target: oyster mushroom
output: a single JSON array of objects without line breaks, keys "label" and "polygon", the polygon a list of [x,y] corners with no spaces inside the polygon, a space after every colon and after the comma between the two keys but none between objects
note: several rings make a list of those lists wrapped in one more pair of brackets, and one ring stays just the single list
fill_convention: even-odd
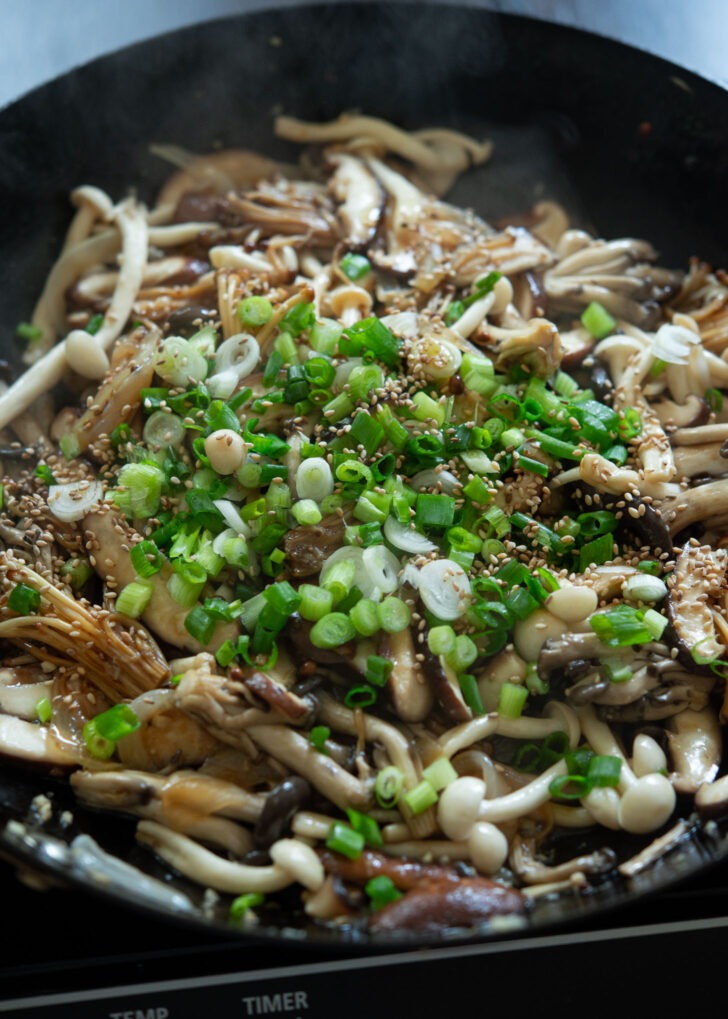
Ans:
[{"label": "oyster mushroom", "polygon": [[[654,320],[657,302],[665,299],[679,287],[682,277],[681,273],[660,268],[654,265],[656,254],[651,245],[644,241],[630,238],[623,238],[610,241],[594,239],[583,233],[579,239],[580,243],[569,250],[544,275],[544,287],[555,308],[576,311],[594,301],[601,303],[614,316],[641,325],[648,325]],[[561,239],[574,243],[568,230]]]},{"label": "oyster mushroom", "polygon": [[674,770],[671,779],[677,792],[695,794],[702,785],[713,782],[717,776],[722,756],[722,735],[717,714],[713,706],[708,705],[700,711],[687,709],[671,717],[667,723],[668,746]]},{"label": "oyster mushroom", "polygon": [[364,161],[355,156],[344,153],[332,153],[328,160],[336,167],[329,181],[329,190],[339,204],[337,210],[337,215],[341,223],[345,242],[353,248],[362,248],[373,239],[382,216],[384,207],[384,193],[378,181]]},{"label": "oyster mushroom", "polygon": [[707,669],[707,664],[722,658],[726,650],[725,638],[719,620],[723,619],[718,605],[723,596],[728,566],[728,551],[720,548],[715,549],[690,541],[685,544],[677,558],[668,586],[667,610],[680,660],[689,668],[698,671]]},{"label": "oyster mushroom", "polygon": [[379,644],[378,653],[392,662],[392,670],[387,682],[387,687],[395,714],[405,722],[419,722],[424,720],[429,713],[433,702],[433,691],[416,656],[415,645],[411,631],[407,629],[395,634],[383,634]]}]

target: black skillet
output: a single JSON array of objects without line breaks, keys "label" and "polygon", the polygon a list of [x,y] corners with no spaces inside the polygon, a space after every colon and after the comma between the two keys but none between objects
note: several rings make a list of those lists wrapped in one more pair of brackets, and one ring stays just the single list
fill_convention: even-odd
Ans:
[{"label": "black skillet", "polygon": [[[407,128],[445,124],[496,141],[492,162],[460,180],[451,197],[493,220],[523,211],[540,198],[554,198],[567,206],[575,221],[608,238],[627,234],[651,239],[666,265],[684,266],[693,255],[718,265],[727,265],[728,94],[715,85],[649,55],[593,35],[524,18],[453,6],[361,3],[276,10],[212,22],[143,43],[64,75],[0,112],[0,332],[4,357],[17,361],[13,326],[29,315],[71,217],[67,194],[79,183],[94,183],[119,198],[132,187],[150,202],[170,168],[149,152],[150,143],[173,143],[200,153],[217,146],[249,147],[291,161],[298,152],[272,136],[272,120],[278,111],[313,120],[329,120],[346,108],[384,117]],[[230,934],[225,905],[207,910],[198,889],[170,875],[134,843],[132,822],[78,808],[63,782],[8,763],[0,771],[0,855],[13,864],[106,899],[112,909],[129,905],[163,920],[179,920],[213,933]],[[610,880],[586,893],[560,894],[540,900],[525,930],[531,933],[582,920],[698,875],[727,856],[723,827],[693,823],[668,857],[636,878]],[[281,910],[267,917],[255,937],[323,947],[393,947],[388,943],[312,927]],[[97,864],[67,846],[79,833],[91,836],[102,848],[165,882],[167,897],[152,896],[138,877],[99,875]],[[42,823],[36,794],[50,797],[52,820]],[[460,939],[506,936],[486,930]],[[620,848],[629,855],[635,843]]]}]

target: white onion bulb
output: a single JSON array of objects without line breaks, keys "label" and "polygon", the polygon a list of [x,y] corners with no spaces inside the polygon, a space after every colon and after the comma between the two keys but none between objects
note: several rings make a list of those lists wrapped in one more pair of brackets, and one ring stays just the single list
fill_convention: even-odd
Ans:
[{"label": "white onion bulb", "polygon": [[393,517],[388,516],[383,526],[384,535],[393,546],[403,551],[413,554],[427,554],[436,550],[437,545],[420,532],[407,525],[401,523]]},{"label": "white onion bulb", "polygon": [[48,489],[48,507],[56,518],[64,522],[72,522],[80,520],[93,508],[103,501],[103,487],[100,481],[83,479],[85,480],[52,485]]},{"label": "white onion bulb", "polygon": [[443,621],[453,621],[459,618],[466,610],[472,598],[472,592],[470,582],[466,573],[458,564],[448,559],[438,559],[425,564],[420,571],[419,593],[426,608]]}]

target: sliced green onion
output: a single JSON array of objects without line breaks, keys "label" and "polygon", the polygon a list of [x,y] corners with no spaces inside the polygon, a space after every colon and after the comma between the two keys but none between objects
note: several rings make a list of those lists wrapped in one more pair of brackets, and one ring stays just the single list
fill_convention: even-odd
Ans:
[{"label": "sliced green onion", "polygon": [[367,657],[366,670],[366,678],[367,682],[376,686],[383,687],[387,682],[392,672],[394,664],[392,660],[381,656],[372,654]]},{"label": "sliced green onion", "polygon": [[301,600],[298,612],[302,618],[313,622],[317,622],[332,611],[334,600],[331,591],[319,586],[308,584],[302,584],[299,588]]},{"label": "sliced green onion", "polygon": [[52,714],[52,705],[50,699],[47,697],[43,697],[38,700],[35,705],[35,715],[41,724],[46,724],[51,720]]},{"label": "sliced green onion", "polygon": [[344,702],[347,707],[353,710],[366,708],[376,703],[378,695],[376,689],[367,683],[362,683],[354,686],[348,690],[344,698]]},{"label": "sliced green onion", "polygon": [[590,626],[602,642],[609,646],[616,647],[647,643],[653,639],[652,631],[645,623],[645,612],[624,604],[602,612],[594,613],[589,619]]},{"label": "sliced green onion", "polygon": [[383,874],[379,874],[369,879],[364,886],[364,890],[371,902],[371,906],[375,911],[380,909],[392,902],[396,901],[402,897],[402,893],[397,889],[391,878]]},{"label": "sliced green onion", "polygon": [[144,578],[154,575],[161,570],[163,563],[163,557],[158,547],[153,541],[147,540],[143,540],[132,547],[129,553],[131,561],[136,573],[139,577]]},{"label": "sliced green onion", "polygon": [[264,895],[260,893],[246,893],[235,898],[230,906],[229,913],[229,918],[231,922],[241,922],[249,911],[263,904],[264,900]]},{"label": "sliced green onion", "polygon": [[450,761],[447,757],[441,756],[423,770],[423,778],[429,782],[436,792],[440,791],[458,778],[458,773]]},{"label": "sliced green onion", "polygon": [[336,649],[356,637],[357,631],[350,617],[340,612],[331,612],[319,619],[311,629],[309,637],[315,647],[323,649]]},{"label": "sliced green onion", "polygon": [[506,718],[515,719],[520,717],[528,697],[528,691],[526,687],[506,682],[501,685],[500,690],[497,710],[499,714]]},{"label": "sliced green onion", "polygon": [[592,785],[584,775],[574,775],[569,774],[558,776],[551,781],[549,785],[549,792],[552,797],[565,800],[577,800],[581,799],[591,791]]},{"label": "sliced green onion", "polygon": [[116,746],[114,742],[104,738],[96,731],[95,720],[91,719],[84,724],[82,732],[83,737],[86,748],[90,755],[99,760],[107,760],[115,754]]},{"label": "sliced green onion", "polygon": [[314,748],[320,753],[324,754],[328,754],[328,750],[325,745],[331,734],[330,728],[326,726],[321,725],[312,727],[309,733],[309,741]]},{"label": "sliced green onion", "polygon": [[355,281],[360,280],[371,271],[371,265],[368,259],[363,255],[352,252],[347,252],[341,259],[339,264],[342,271],[350,280]]},{"label": "sliced green onion", "polygon": [[380,628],[389,633],[398,633],[404,630],[409,626],[411,619],[411,610],[407,604],[397,596],[392,595],[385,598],[377,607],[377,614]]},{"label": "sliced green onion", "polygon": [[376,848],[383,846],[383,840],[379,826],[376,820],[368,815],[356,810],[352,808],[347,808],[346,813],[350,824],[353,830],[364,836],[366,844]]},{"label": "sliced green onion", "polygon": [[406,792],[403,797],[404,801],[414,815],[421,814],[430,807],[437,803],[438,797],[437,792],[431,783],[424,779],[414,787]]},{"label": "sliced green onion", "polygon": [[106,740],[116,742],[140,728],[141,722],[129,705],[120,703],[113,706],[93,719],[96,732]]},{"label": "sliced green onion", "polygon": [[7,605],[10,610],[24,616],[37,614],[40,610],[41,604],[41,597],[38,591],[26,584],[21,582],[16,585],[9,594]]},{"label": "sliced green onion", "polygon": [[241,324],[251,327],[259,327],[269,322],[273,314],[273,306],[269,300],[261,296],[251,296],[244,299],[238,304],[237,313]]},{"label": "sliced green onion", "polygon": [[341,822],[335,822],[331,827],[325,844],[328,848],[345,856],[350,859],[358,859],[361,855],[365,845],[365,836]]},{"label": "sliced green onion", "polygon": [[118,594],[115,603],[115,608],[118,613],[135,619],[140,617],[150,603],[154,590],[154,585],[150,580],[139,579],[124,586]]},{"label": "sliced green onion", "polygon": [[595,755],[590,759],[587,770],[586,777],[593,787],[603,788],[617,786],[619,782],[622,764],[622,760],[619,756],[603,755]]},{"label": "sliced green onion", "polygon": [[378,805],[384,809],[391,809],[398,803],[403,786],[404,776],[401,770],[395,766],[390,765],[378,772],[375,781],[375,795]]},{"label": "sliced green onion", "polygon": [[366,598],[362,598],[352,607],[349,613],[350,620],[357,634],[365,637],[374,635],[380,628],[380,623],[377,603],[370,599]]},{"label": "sliced green onion", "polygon": [[581,316],[581,321],[583,325],[587,330],[595,339],[600,340],[613,333],[617,326],[616,321],[602,304],[598,302],[591,302],[584,311]]},{"label": "sliced green onion", "polygon": [[485,712],[476,678],[472,674],[464,673],[458,676],[458,682],[466,704],[470,709],[472,713],[475,717],[479,717],[485,714]]},{"label": "sliced green onion", "polygon": [[443,624],[430,628],[428,635],[428,646],[433,655],[438,656],[446,656],[452,652],[455,648],[456,636],[455,632],[451,626]]}]

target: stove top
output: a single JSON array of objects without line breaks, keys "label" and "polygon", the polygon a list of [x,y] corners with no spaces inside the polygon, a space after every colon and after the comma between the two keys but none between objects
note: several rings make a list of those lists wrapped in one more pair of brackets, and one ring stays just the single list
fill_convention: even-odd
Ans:
[{"label": "stove top", "polygon": [[517,1001],[516,1015],[551,1001],[560,1009],[571,1004],[589,1016],[663,1006],[672,1015],[723,990],[723,968],[715,963],[728,944],[728,865],[723,863],[693,879],[588,922],[568,925],[537,936],[506,937],[480,945],[458,945],[394,952],[321,951],[302,944],[277,945],[228,940],[178,924],[154,920],[81,891],[63,888],[40,891],[19,882],[9,865],[0,870],[5,922],[0,979],[0,1013],[27,1018],[70,1016],[76,1019],[191,1019],[275,1015],[312,1019],[346,1014],[347,1019],[402,1017],[402,1010],[427,1017],[481,1003]]}]

